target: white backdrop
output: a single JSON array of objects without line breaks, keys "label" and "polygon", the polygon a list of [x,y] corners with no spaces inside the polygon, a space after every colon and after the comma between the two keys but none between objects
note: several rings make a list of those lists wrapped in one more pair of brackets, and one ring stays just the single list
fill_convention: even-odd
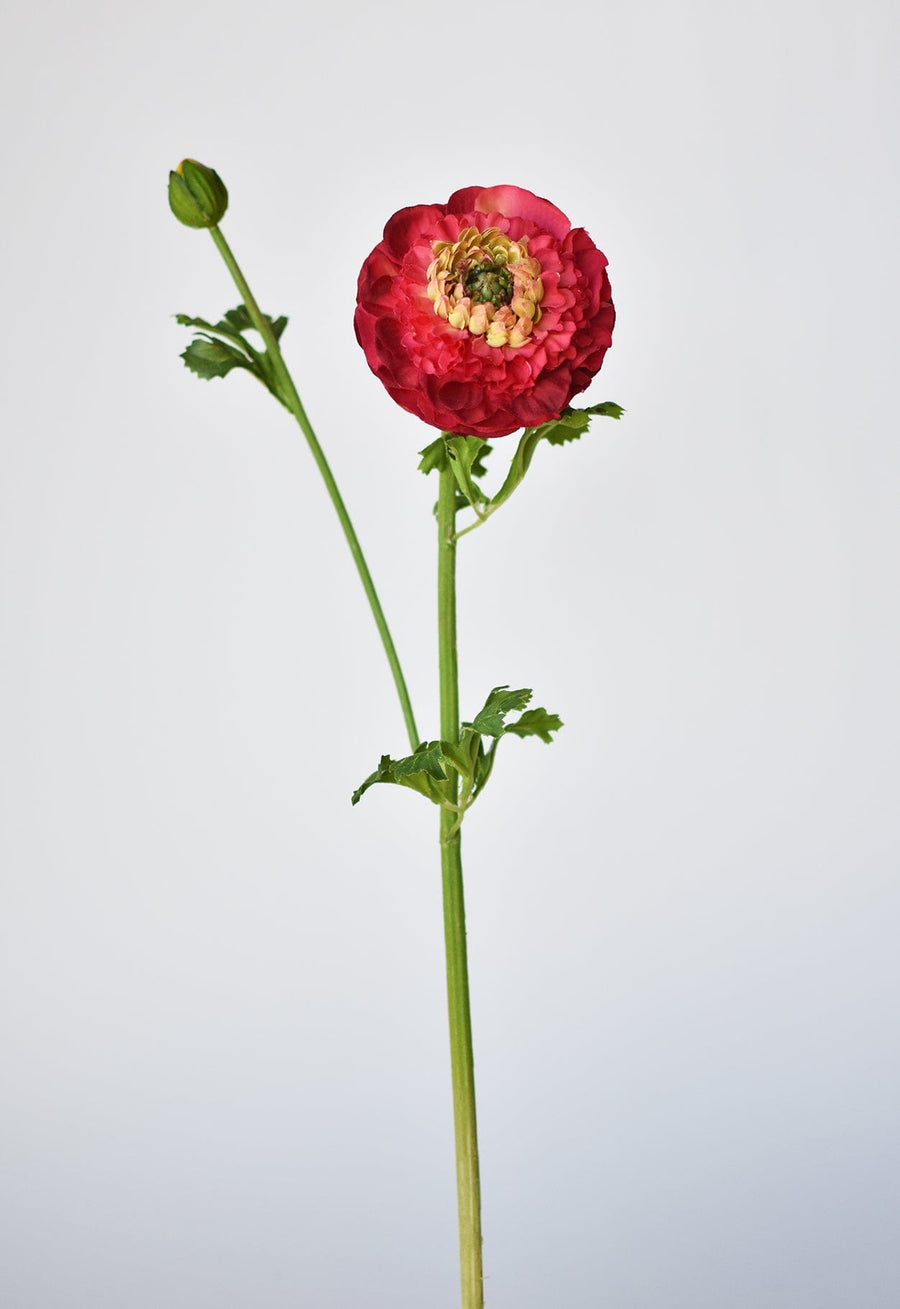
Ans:
[{"label": "white backdrop", "polygon": [[159,2],[151,7],[41,2],[8,11],[3,50],[4,407],[0,525],[2,605],[2,1303],[10,1309],[451,1309],[457,1302],[454,1188],[435,811],[413,794],[377,787],[353,810],[348,795],[384,751],[403,751],[406,738],[376,634],[330,505],[292,420],[248,377],[203,384],[182,368],[176,310],[215,317],[238,299],[207,234],[179,227],[166,207],[167,170],[188,154],[217,167],[232,193],[224,228],[266,311],[291,315],[284,349],[355,519],[407,669],[422,731],[436,729],[432,485],[415,468],[431,432],[395,407],[368,370],[351,331],[357,271],[393,210],[476,184],[514,183],[551,198],[607,252],[619,318],[613,346],[587,400],[617,399],[629,412],[570,448],[542,449],[513,503],[460,546],[462,706],[470,716],[493,684],[527,685],[567,723],[556,744],[505,742],[490,789],[466,823],[465,847],[490,1309],[890,1309],[900,1301],[898,1194],[898,534],[897,21],[887,0],[843,6],[806,2],[476,6]]}]

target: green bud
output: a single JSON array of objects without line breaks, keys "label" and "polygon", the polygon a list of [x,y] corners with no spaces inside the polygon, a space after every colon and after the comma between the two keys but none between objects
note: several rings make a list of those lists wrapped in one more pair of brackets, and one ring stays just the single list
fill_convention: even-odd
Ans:
[{"label": "green bud", "polygon": [[226,212],[228,201],[227,189],[216,172],[192,159],[185,159],[169,175],[169,204],[174,215],[181,223],[194,228],[210,228],[217,225]]}]

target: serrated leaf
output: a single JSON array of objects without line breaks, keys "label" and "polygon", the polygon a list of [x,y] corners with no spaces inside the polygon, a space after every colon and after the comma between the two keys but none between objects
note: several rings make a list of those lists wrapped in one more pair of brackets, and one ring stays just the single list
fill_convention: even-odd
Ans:
[{"label": "serrated leaf", "polygon": [[623,407],[614,402],[603,402],[589,407],[582,411],[593,416],[604,416],[619,420],[626,411]]},{"label": "serrated leaf", "polygon": [[188,368],[198,376],[207,380],[226,376],[234,367],[241,367],[254,372],[251,362],[236,348],[216,339],[196,337],[180,356]]},{"label": "serrated leaf", "polygon": [[470,466],[470,473],[473,478],[479,478],[484,476],[488,471],[485,465],[485,461],[492,452],[494,447],[489,442],[485,440],[477,452]]},{"label": "serrated leaf", "polygon": [[536,736],[546,743],[553,743],[551,733],[560,729],[564,725],[558,715],[549,713],[543,708],[536,708],[525,711],[517,721],[506,726],[504,735],[511,733],[520,737],[531,736]]},{"label": "serrated leaf", "polygon": [[[214,330],[225,330],[227,326],[239,334],[249,330],[256,330],[245,304],[241,304],[233,309],[226,311],[222,320]],[[268,315],[264,313],[263,317],[267,320],[273,331],[276,341],[279,340],[288,322],[287,316],[281,316],[274,320]]]},{"label": "serrated leaf", "polygon": [[396,762],[393,767],[396,780],[421,772],[441,781],[447,780],[441,741],[422,743],[413,754]]},{"label": "serrated leaf", "polygon": [[386,755],[382,756],[378,767],[351,796],[351,803],[355,805],[366,791],[376,783],[398,784],[417,791],[436,804],[442,803],[444,796],[441,784],[448,779],[442,745],[440,740],[421,744],[413,754],[396,761]]},{"label": "serrated leaf", "polygon": [[236,307],[224,312],[223,321],[228,323],[236,332],[242,332],[253,326],[249,313],[245,304],[241,303]]},{"label": "serrated leaf", "polygon": [[440,436],[419,453],[422,457],[417,469],[426,475],[435,469],[441,472],[447,465],[447,454],[443,436]]},{"label": "serrated leaf", "polygon": [[475,731],[487,736],[498,737],[505,731],[505,717],[508,713],[525,708],[532,696],[532,689],[525,688],[511,690],[506,686],[493,688],[483,707],[476,716],[471,725]]},{"label": "serrated leaf", "polygon": [[559,445],[579,438],[589,427],[591,418],[595,416],[606,416],[619,420],[625,411],[622,407],[613,402],[604,402],[599,404],[580,409],[569,408],[563,411],[559,419],[545,425],[542,430],[544,438],[552,445]]},{"label": "serrated leaf", "polygon": [[506,477],[500,489],[488,502],[489,512],[493,511],[507,501],[523,480],[529,468],[536,450],[542,440],[547,440],[550,445],[560,445],[577,439],[589,428],[591,417],[599,415],[620,418],[625,410],[613,402],[604,402],[584,409],[566,408],[559,418],[535,428],[527,428],[521,436]]},{"label": "serrated leaf", "polygon": [[194,317],[178,312],[175,316],[176,321],[179,325],[197,327],[212,331],[214,325],[204,319]]},{"label": "serrated leaf", "polygon": [[584,410],[564,411],[559,419],[546,425],[541,429],[543,437],[552,445],[560,445],[580,438],[588,429],[590,422],[590,416]]},{"label": "serrated leaf", "polygon": [[217,323],[213,324],[202,318],[188,316],[183,314],[176,314],[176,321],[181,325],[201,328],[206,333],[214,334],[236,344],[247,352],[248,356],[255,357],[256,352],[243,337],[240,332],[224,318]]},{"label": "serrated leaf", "polygon": [[[226,311],[222,319],[214,324],[204,319],[179,313],[174,316],[180,325],[200,328],[205,332],[224,337],[246,351],[247,355],[257,361],[263,356],[243,337],[242,332],[254,328],[246,307],[242,304],[233,309]],[[267,315],[263,315],[271,325],[276,341],[279,340],[288,322],[286,315],[273,320]]]},{"label": "serrated leaf", "polygon": [[[176,320],[180,325],[204,328],[204,336],[196,338],[182,356],[188,366],[201,377],[209,378],[224,376],[238,365],[253,373],[286,408],[290,409],[290,402],[281,390],[278,376],[268,351],[255,349],[241,333],[253,326],[246,306],[242,304],[227,311],[218,323],[212,324],[204,319],[183,314],[176,314]],[[288,320],[283,316],[273,321],[266,315],[277,340],[283,332]]]}]

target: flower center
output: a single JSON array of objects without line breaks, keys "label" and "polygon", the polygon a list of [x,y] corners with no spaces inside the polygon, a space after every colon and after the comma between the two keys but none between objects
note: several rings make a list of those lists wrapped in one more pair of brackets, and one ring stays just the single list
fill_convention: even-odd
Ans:
[{"label": "flower center", "polygon": [[465,276],[463,283],[464,293],[476,303],[484,303],[489,302],[496,307],[509,304],[513,294],[513,278],[505,264],[491,263],[472,266]]},{"label": "flower center", "polygon": [[518,347],[525,344],[540,316],[540,302],[543,296],[540,263],[528,254],[526,237],[514,242],[494,227],[482,231],[470,226],[462,231],[455,242],[435,241],[432,245],[434,258],[427,271],[427,292],[437,315],[447,320],[451,327],[485,338],[487,345]]}]

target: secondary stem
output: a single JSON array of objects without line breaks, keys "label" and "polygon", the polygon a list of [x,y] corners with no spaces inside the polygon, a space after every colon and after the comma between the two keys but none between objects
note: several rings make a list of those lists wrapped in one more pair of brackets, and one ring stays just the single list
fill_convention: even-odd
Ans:
[{"label": "secondary stem", "polygon": [[[481,1208],[474,1077],[460,833],[456,814],[441,807],[440,830],[445,944],[457,1178],[462,1309],[483,1309]],[[450,466],[441,471],[438,507],[438,605],[441,738],[455,743],[459,738],[458,679],[456,627],[456,541],[455,536],[456,482]],[[458,778],[454,772],[447,784],[447,799],[455,804],[458,798]]]},{"label": "secondary stem", "polygon": [[269,322],[262,313],[236,260],[219,228],[213,226],[210,233],[240,293],[255,328],[262,338],[285,399],[306,439],[334,506],[362,582],[389,664],[400,703],[411,747],[414,752],[420,741],[407,688],[393,640],[360,544],[328,463],[304,409]]}]

